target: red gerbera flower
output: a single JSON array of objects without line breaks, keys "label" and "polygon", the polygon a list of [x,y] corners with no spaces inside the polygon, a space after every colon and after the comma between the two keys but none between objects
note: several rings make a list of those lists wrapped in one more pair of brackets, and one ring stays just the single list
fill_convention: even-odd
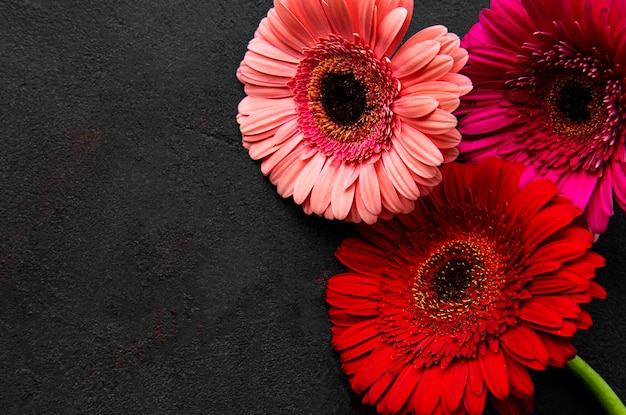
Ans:
[{"label": "red gerbera flower", "polygon": [[562,367],[576,352],[568,339],[578,330],[591,326],[591,317],[578,305],[606,295],[603,289],[592,280],[596,268],[604,265],[603,257],[589,250],[594,237],[587,229],[574,225],[573,220],[582,211],[560,195],[554,184],[547,180],[536,180],[520,190],[521,164],[491,158],[478,165],[451,164],[443,167],[443,182],[429,196],[419,199],[414,212],[359,228],[363,237],[345,240],[335,254],[350,272],[329,278],[327,291],[333,343],[354,390],[383,414],[481,414],[488,396],[503,414],[531,413],[534,408],[533,387],[527,368],[542,370],[548,365]]},{"label": "red gerbera flower", "polygon": [[237,72],[238,79],[245,84],[246,97],[240,102],[238,118],[244,145],[253,159],[262,160],[261,168],[283,197],[291,197],[308,212],[334,219],[373,223],[378,218],[412,210],[416,198],[429,192],[441,179],[439,165],[457,158],[460,135],[456,129],[456,118],[451,113],[459,105],[459,97],[472,89],[469,80],[457,73],[467,61],[467,52],[459,47],[460,40],[441,26],[430,27],[414,35],[396,51],[409,25],[413,9],[413,0],[276,0],[273,7],[261,22]]},{"label": "red gerbera flower", "polygon": [[626,41],[626,3],[622,0],[493,0],[490,8],[481,13],[479,23],[472,27],[462,42],[471,55],[464,73],[472,79],[474,91],[463,100],[459,114],[467,113],[459,126],[465,138],[459,147],[467,160],[476,161],[491,155],[526,163],[527,169],[522,179],[523,184],[537,177],[547,178],[555,182],[560,190],[578,206],[585,210],[585,216],[593,232],[600,233],[604,231],[613,212],[613,193],[622,208],[626,208],[626,167],[624,151],[624,141],[626,114]]}]

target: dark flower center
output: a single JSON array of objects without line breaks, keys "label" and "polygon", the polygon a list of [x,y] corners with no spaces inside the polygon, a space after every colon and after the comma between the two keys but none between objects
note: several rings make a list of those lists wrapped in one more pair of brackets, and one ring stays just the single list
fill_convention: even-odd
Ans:
[{"label": "dark flower center", "polygon": [[465,291],[470,285],[473,279],[472,268],[464,258],[451,258],[442,265],[439,269],[434,272],[434,277],[432,283],[432,287],[436,296],[441,300],[446,301],[458,301],[465,295]]},{"label": "dark flower center", "polygon": [[563,73],[556,76],[548,88],[544,104],[544,108],[555,132],[575,136],[584,131],[587,135],[598,129],[605,118],[603,111],[603,89],[601,85],[585,75],[573,73]]},{"label": "dark flower center", "polygon": [[591,111],[590,104],[593,97],[592,90],[588,87],[577,81],[572,81],[561,86],[560,90],[556,91],[557,98],[560,102],[561,111],[566,119],[571,122],[580,123],[588,121],[591,119]]},{"label": "dark flower center", "polygon": [[316,148],[326,156],[342,162],[362,162],[378,155],[391,147],[391,141],[394,124],[394,116],[391,105],[399,90],[399,81],[392,76],[389,59],[378,59],[367,45],[344,39],[331,33],[327,38],[322,38],[312,47],[303,49],[304,58],[300,61],[295,75],[288,84],[293,94],[298,116],[298,125],[303,134],[308,145]]},{"label": "dark flower center", "polygon": [[349,73],[326,73],[321,81],[320,92],[319,98],[323,108],[328,118],[338,125],[347,126],[357,123],[367,108],[366,87],[363,82],[355,78],[353,74]]},{"label": "dark flower center", "polygon": [[434,248],[422,261],[417,273],[413,289],[417,307],[423,310],[429,310],[430,315],[450,316],[454,314],[467,312],[468,308],[478,304],[487,304],[498,294],[500,281],[500,261],[490,242],[478,236],[472,235],[448,241]]}]

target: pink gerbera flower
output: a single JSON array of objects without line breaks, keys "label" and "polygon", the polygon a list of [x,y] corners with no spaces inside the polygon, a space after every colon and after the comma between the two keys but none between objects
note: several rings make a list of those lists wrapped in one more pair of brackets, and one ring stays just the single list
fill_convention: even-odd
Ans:
[{"label": "pink gerbera flower", "polygon": [[574,218],[583,212],[559,194],[553,182],[538,179],[520,190],[521,164],[490,158],[478,165],[449,164],[443,167],[443,181],[431,194],[418,200],[414,211],[371,226],[360,225],[362,237],[345,239],[335,255],[350,271],[329,278],[326,297],[332,329],[332,344],[339,353],[343,368],[356,392],[383,414],[454,415],[481,415],[489,398],[503,415],[527,414],[533,410],[534,388],[527,369],[545,369],[548,365],[563,366],[576,352],[568,339],[578,330],[591,326],[591,317],[579,305],[605,296],[604,290],[592,280],[596,268],[603,265],[603,258],[590,250],[593,238],[588,229],[574,225]]},{"label": "pink gerbera flower", "polygon": [[590,228],[598,234],[604,231],[613,212],[613,193],[622,208],[626,208],[626,166],[624,158],[625,106],[624,89],[626,85],[626,3],[622,0],[493,0],[490,8],[481,13],[479,23],[472,27],[462,43],[470,53],[469,64],[463,72],[471,78],[475,88],[462,102],[459,114],[466,114],[459,127],[465,138],[459,148],[467,160],[475,161],[491,155],[524,162],[528,167],[522,182],[541,176],[555,182],[561,191],[583,209]]},{"label": "pink gerbera flower", "polygon": [[261,168],[283,197],[290,197],[303,206],[305,212],[348,221],[373,223],[380,217],[389,217],[394,213],[410,211],[418,197],[427,193],[441,180],[440,164],[456,159],[460,135],[456,129],[456,118],[451,113],[459,105],[459,97],[472,89],[469,79],[457,73],[467,61],[467,52],[459,46],[460,40],[441,26],[427,28],[413,36],[393,55],[408,28],[413,8],[412,0],[276,0],[273,7],[261,22],[237,72],[238,79],[244,84],[247,96],[240,102],[238,118],[244,144],[252,158],[262,160]]}]

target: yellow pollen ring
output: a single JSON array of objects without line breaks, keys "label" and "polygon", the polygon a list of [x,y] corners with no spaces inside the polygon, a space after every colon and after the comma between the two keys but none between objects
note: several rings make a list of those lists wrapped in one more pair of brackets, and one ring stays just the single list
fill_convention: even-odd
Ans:
[{"label": "yellow pollen ring", "polygon": [[[558,74],[548,87],[548,93],[543,102],[543,110],[554,133],[574,138],[592,136],[601,129],[606,118],[606,112],[603,100],[603,91],[602,84],[591,78],[583,74],[571,73]],[[590,98],[586,110],[589,114],[589,118],[585,120],[577,121],[569,119],[563,108],[563,101],[568,98],[563,96],[566,89],[573,85],[582,88],[590,93]]]}]

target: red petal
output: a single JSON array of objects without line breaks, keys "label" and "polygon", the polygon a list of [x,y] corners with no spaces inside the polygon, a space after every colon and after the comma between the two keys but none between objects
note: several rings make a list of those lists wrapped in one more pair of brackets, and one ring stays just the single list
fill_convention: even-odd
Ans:
[{"label": "red petal", "polygon": [[522,230],[522,237],[524,241],[524,245],[531,248],[536,246],[554,233],[563,228],[572,222],[574,217],[573,205],[556,204],[545,208],[539,212],[529,221],[527,226]]},{"label": "red petal", "polygon": [[520,309],[520,318],[525,321],[549,328],[559,328],[563,326],[563,320],[561,316],[553,311],[553,310],[534,298],[532,298],[522,302]]},{"label": "red petal", "polygon": [[332,307],[329,310],[329,318],[332,324],[338,328],[340,328],[340,330],[336,332],[337,335],[342,332],[356,324],[358,324],[363,319],[349,315],[345,310]]},{"label": "red petal", "polygon": [[[469,361],[469,378],[470,382],[467,383],[465,394],[463,396],[463,404],[469,415],[482,415],[485,405],[487,389],[483,387],[484,385],[477,360],[475,359]],[[480,387],[477,392],[476,386],[471,384],[480,381]]]},{"label": "red petal", "polygon": [[536,360],[540,365],[544,369],[548,362],[548,352],[540,337],[535,332],[524,325],[519,325],[509,329],[500,336],[501,344],[505,349],[508,352],[521,357],[525,360]]},{"label": "red petal", "polygon": [[533,323],[527,323],[528,326],[535,329],[543,332],[548,333],[561,337],[570,337],[574,335],[577,330],[576,326],[573,322],[569,321],[563,321],[562,327],[556,328],[546,327],[546,326]]},{"label": "red petal", "polygon": [[507,369],[509,373],[509,377],[511,389],[511,393],[522,398],[532,398],[534,391],[534,386],[527,369],[521,364],[509,357],[505,356],[506,359]]},{"label": "red petal", "polygon": [[352,270],[362,274],[378,276],[377,271],[385,261],[385,253],[375,246],[361,239],[353,238],[348,238],[339,246],[335,253],[336,258],[346,266]]},{"label": "red petal", "polygon": [[361,393],[369,387],[383,375],[387,372],[389,365],[392,363],[391,352],[388,348],[381,348],[375,352],[364,362],[364,366],[360,372],[356,374],[353,383],[353,387],[356,393]]},{"label": "red petal", "polygon": [[466,388],[469,371],[468,365],[464,361],[458,360],[450,364],[444,371],[442,393],[442,403],[444,403],[451,412],[455,412],[458,408]]},{"label": "red petal", "polygon": [[469,370],[468,385],[471,389],[472,392],[476,395],[480,395],[484,390],[484,381],[480,367],[477,359],[473,359],[469,361]]},{"label": "red petal", "polygon": [[441,395],[443,370],[439,366],[435,365],[424,370],[424,372],[420,380],[413,396],[413,405],[415,409],[415,415],[431,415],[440,399]]},{"label": "red petal", "polygon": [[552,198],[558,194],[558,191],[555,184],[548,180],[535,180],[522,188],[515,199],[510,206],[510,210],[513,220],[519,217],[524,218],[526,221],[535,216],[538,211],[549,202]]},{"label": "red petal", "polygon": [[580,314],[581,310],[578,304],[571,299],[570,297],[561,295],[562,296],[540,296],[534,297],[534,300],[538,302],[551,309],[557,313],[563,318],[577,318]]},{"label": "red petal", "polygon": [[521,409],[518,401],[515,396],[510,396],[505,399],[492,398],[491,401],[494,405],[500,414],[507,415],[521,415]]},{"label": "red petal", "polygon": [[549,353],[549,364],[556,367],[564,367],[567,361],[575,356],[576,352],[575,348],[568,340],[559,338],[546,334],[539,333],[539,334]]},{"label": "red petal", "polygon": [[478,360],[484,380],[490,391],[494,396],[500,399],[505,399],[509,393],[509,381],[504,354],[501,349],[497,352],[493,352],[490,348],[486,348],[484,354],[478,356]]},{"label": "red petal", "polygon": [[379,335],[380,333],[376,320],[368,319],[356,324],[353,326],[347,329],[338,335],[332,338],[332,345],[339,351],[350,348],[369,339]]},{"label": "red petal", "polygon": [[534,261],[530,262],[529,266],[524,269],[523,273],[528,276],[533,276],[542,274],[557,270],[562,267],[562,263],[557,261]]},{"label": "red petal", "polygon": [[533,262],[554,261],[562,263],[575,259],[583,255],[589,247],[586,243],[578,240],[573,240],[563,240],[547,243],[537,248],[528,261]]},{"label": "red petal", "polygon": [[570,278],[554,276],[545,276],[547,277],[534,278],[525,286],[532,295],[545,294],[562,293],[576,287],[576,284]]},{"label": "red petal", "polygon": [[374,405],[380,400],[383,395],[388,389],[391,384],[396,377],[396,374],[394,374],[387,372],[372,385],[368,390],[364,397],[364,401]]},{"label": "red petal", "polygon": [[342,362],[352,360],[365,354],[371,351],[380,345],[380,337],[375,336],[341,352],[340,359],[341,357]]},{"label": "red petal", "polygon": [[388,394],[388,407],[391,413],[399,413],[406,404],[409,398],[414,391],[423,372],[417,370],[412,363],[408,363],[397,377]]},{"label": "red petal", "polygon": [[347,273],[345,274],[338,274],[328,279],[327,286],[327,290],[350,296],[367,298],[373,291],[377,291],[378,287],[377,282],[371,278],[352,273]]}]

